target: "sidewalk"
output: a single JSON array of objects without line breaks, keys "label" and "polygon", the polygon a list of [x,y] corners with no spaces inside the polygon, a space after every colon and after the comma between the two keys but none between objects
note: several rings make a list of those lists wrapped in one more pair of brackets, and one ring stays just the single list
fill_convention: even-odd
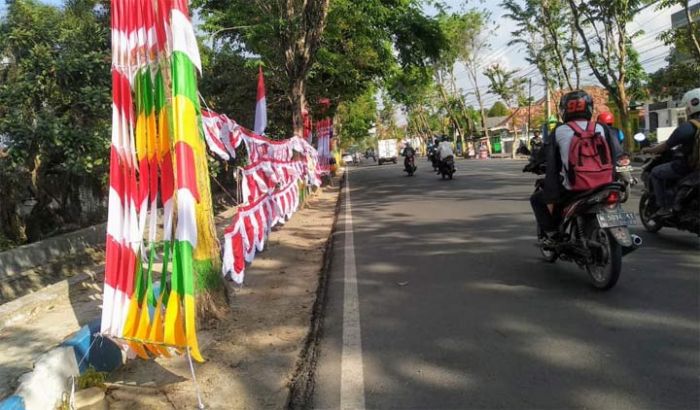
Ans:
[{"label": "sidewalk", "polygon": [[17,378],[33,368],[35,360],[41,355],[61,342],[84,325],[99,317],[102,289],[101,284],[103,267],[99,265],[88,268],[82,273],[0,306],[0,399],[12,393],[17,385]]},{"label": "sidewalk", "polygon": [[[337,178],[333,187],[327,187],[309,199],[305,208],[296,213],[282,228],[271,234],[267,247],[246,270],[245,286],[235,292],[228,317],[211,329],[199,329],[199,340],[206,363],[195,365],[196,376],[204,404],[209,409],[284,408],[289,395],[289,386],[296,369],[308,333],[326,246],[332,231],[340,188]],[[109,377],[108,401],[110,409],[189,409],[197,407],[197,397],[187,361],[184,357],[149,361],[133,360]],[[226,225],[218,224],[220,230]]]},{"label": "sidewalk", "polygon": [[[281,229],[271,235],[268,249],[257,257],[253,265],[248,268],[245,287],[238,291],[233,299],[229,322],[221,324],[219,330],[200,330],[200,342],[208,359],[215,359],[220,349],[241,358],[231,368],[241,366],[268,346],[275,352],[273,373],[279,372],[291,374],[299,349],[308,329],[309,312],[314,300],[323,250],[331,228],[338,191],[337,185],[323,189]],[[73,276],[11,301],[0,306],[0,400],[12,393],[17,386],[18,377],[32,370],[37,358],[100,316],[102,299],[103,266],[101,262],[83,268]],[[178,380],[189,385],[189,371],[182,359],[174,359],[164,364],[131,361],[116,378],[135,385],[169,386],[172,381],[164,383],[163,374],[150,376],[150,365],[162,370],[173,365],[187,371]],[[116,408],[129,403],[125,392],[135,390],[117,382],[112,389],[111,400]],[[216,215],[216,223],[220,234],[228,224],[236,208],[230,208]],[[282,400],[286,399],[286,382],[280,381],[278,386],[272,388]],[[185,392],[181,402],[190,408],[195,398]],[[198,366],[198,374],[210,372],[211,361],[203,366]],[[230,346],[217,346],[216,341],[231,341]],[[154,408],[148,403],[139,403],[136,408]],[[141,371],[147,375],[143,380],[133,379]],[[266,382],[272,380],[270,376],[263,376]],[[100,255],[93,255],[96,261]]]}]

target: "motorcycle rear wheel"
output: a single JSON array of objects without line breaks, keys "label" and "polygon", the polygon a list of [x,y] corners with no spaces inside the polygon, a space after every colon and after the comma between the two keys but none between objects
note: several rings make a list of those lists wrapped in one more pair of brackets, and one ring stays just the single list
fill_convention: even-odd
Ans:
[{"label": "motorcycle rear wheel", "polygon": [[601,248],[597,249],[592,249],[594,261],[586,265],[586,269],[591,279],[592,285],[599,290],[608,290],[615,286],[619,279],[622,266],[622,250],[621,246],[607,230],[596,226],[590,233],[589,238],[601,244]]},{"label": "motorcycle rear wheel", "polygon": [[658,206],[652,201],[649,193],[644,193],[640,200],[639,209],[639,213],[642,223],[647,231],[651,233],[656,233],[663,228],[663,224],[660,223],[652,218],[652,215],[658,210]]}]

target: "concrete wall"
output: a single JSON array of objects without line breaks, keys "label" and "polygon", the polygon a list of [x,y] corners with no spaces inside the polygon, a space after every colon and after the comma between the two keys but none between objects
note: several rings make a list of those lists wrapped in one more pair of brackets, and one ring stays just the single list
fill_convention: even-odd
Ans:
[{"label": "concrete wall", "polygon": [[62,256],[78,253],[90,247],[100,246],[104,244],[106,232],[106,224],[100,224],[94,226],[12,249],[0,253],[0,281],[19,274],[24,271],[46,264]]}]

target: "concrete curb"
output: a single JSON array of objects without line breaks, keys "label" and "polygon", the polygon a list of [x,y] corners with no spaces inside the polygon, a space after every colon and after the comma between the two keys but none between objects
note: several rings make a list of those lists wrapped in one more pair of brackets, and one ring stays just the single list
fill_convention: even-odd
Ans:
[{"label": "concrete curb", "polygon": [[73,232],[29,244],[0,253],[0,281],[18,275],[27,270],[46,264],[59,257],[63,257],[69,254],[75,254],[83,251],[87,248],[103,244],[106,236],[106,222]]},{"label": "concrete curb", "polygon": [[20,383],[14,394],[0,402],[0,410],[37,410],[54,409],[59,404],[64,393],[71,391],[71,378],[84,373],[88,368],[92,367],[101,372],[112,372],[124,363],[125,358],[121,349],[111,340],[98,335],[101,320],[97,319],[91,323],[82,327],[79,331],[58,346],[48,351],[38,358],[32,371],[24,374],[19,379]]},{"label": "concrete curb", "polygon": [[47,286],[40,291],[34,292],[1,305],[0,306],[0,329],[4,328],[25,319],[30,316],[33,309],[39,307],[46,306],[55,299],[68,294],[70,287],[87,280],[92,279],[91,274],[80,274],[75,276]]},{"label": "concrete curb", "polygon": [[323,334],[323,322],[325,314],[333,249],[343,197],[343,186],[347,177],[347,170],[338,178],[339,190],[334,207],[334,213],[331,231],[327,237],[322,260],[322,265],[319,274],[319,281],[316,291],[316,298],[312,309],[308,332],[293,375],[289,384],[289,391],[285,408],[289,410],[311,408],[311,400],[313,396],[316,366],[320,353],[320,340]]}]

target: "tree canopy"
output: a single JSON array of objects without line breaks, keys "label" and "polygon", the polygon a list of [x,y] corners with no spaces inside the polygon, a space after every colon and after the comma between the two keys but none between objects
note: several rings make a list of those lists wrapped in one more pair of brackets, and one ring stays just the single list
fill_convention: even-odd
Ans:
[{"label": "tree canopy", "polygon": [[496,101],[488,111],[487,115],[489,116],[487,117],[498,117],[505,116],[509,114],[509,110],[507,106],[501,101]]},{"label": "tree canopy", "polygon": [[[332,104],[331,115],[339,104],[361,98],[367,91],[390,77],[397,78],[402,70],[415,71],[426,70],[430,61],[437,59],[445,48],[445,38],[437,21],[424,13],[419,0],[336,0],[330,3],[318,47],[311,58],[308,72],[303,79],[303,101],[313,109],[320,99],[329,98]],[[289,53],[280,35],[292,29],[284,16],[285,11],[274,2],[251,2],[247,0],[197,0],[205,30],[216,34],[216,38],[230,44],[230,50],[246,58],[254,56],[263,62],[271,86],[268,92],[276,102],[281,96],[287,98],[287,106],[279,105],[280,109],[288,111],[294,98],[289,70],[284,69]],[[280,121],[286,126],[288,115]]]},{"label": "tree canopy", "polygon": [[[5,136],[6,156],[0,160],[0,177],[3,199],[0,209],[0,233],[10,240],[17,242],[36,239],[47,233],[70,226],[91,217],[80,190],[101,190],[105,183],[110,135],[111,114],[109,20],[106,7],[96,0],[72,0],[62,10],[32,0],[13,2],[0,25],[0,52],[5,62],[0,68],[0,134]],[[36,201],[29,216],[22,222],[18,217],[18,209],[26,198]]]}]

